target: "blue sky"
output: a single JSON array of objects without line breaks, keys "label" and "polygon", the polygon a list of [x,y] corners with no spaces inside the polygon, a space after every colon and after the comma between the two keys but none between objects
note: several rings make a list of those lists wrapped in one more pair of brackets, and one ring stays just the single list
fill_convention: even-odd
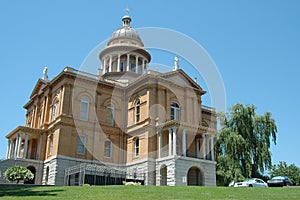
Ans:
[{"label": "blue sky", "polygon": [[[250,1],[240,0],[181,1],[177,0],[169,1],[154,0],[150,1],[137,0],[83,1],[60,0],[46,1],[0,1],[0,64],[1,68],[0,79],[1,102],[0,107],[2,113],[0,117],[0,158],[5,158],[7,142],[4,136],[19,125],[25,125],[25,111],[22,106],[28,101],[29,96],[37,81],[42,75],[43,66],[48,65],[50,78],[54,77],[66,66],[78,68],[92,49],[105,39],[109,38],[112,32],[121,26],[121,18],[124,14],[124,8],[128,6],[131,10],[132,24],[133,28],[158,27],[172,29],[187,35],[203,46],[215,62],[221,74],[226,91],[228,107],[238,102],[246,104],[253,104],[257,107],[260,114],[270,110],[277,123],[278,129],[277,145],[272,147],[273,163],[284,161],[300,166],[300,159],[297,155],[300,137],[298,129],[299,118],[300,86],[299,82],[300,66],[299,54],[300,50],[300,1],[294,0],[283,1],[279,0]],[[153,62],[162,63],[166,65],[173,65],[173,56],[162,52],[153,52]],[[181,66],[185,71],[190,72],[189,67],[184,61]],[[209,100],[205,100],[205,104],[209,104]]]}]

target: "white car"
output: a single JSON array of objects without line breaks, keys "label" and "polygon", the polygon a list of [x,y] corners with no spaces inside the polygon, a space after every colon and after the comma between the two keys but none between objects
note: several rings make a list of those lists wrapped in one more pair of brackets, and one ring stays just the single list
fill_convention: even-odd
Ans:
[{"label": "white car", "polygon": [[268,187],[267,182],[266,184],[263,180],[256,178],[252,178],[250,179],[246,179],[246,180],[242,182],[238,182],[234,184],[234,187]]}]

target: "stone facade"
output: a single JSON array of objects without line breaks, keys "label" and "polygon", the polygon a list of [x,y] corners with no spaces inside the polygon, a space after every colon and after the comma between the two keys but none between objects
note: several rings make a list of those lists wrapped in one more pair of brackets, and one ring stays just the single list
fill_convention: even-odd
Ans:
[{"label": "stone facade", "polygon": [[[216,185],[216,164],[213,151],[216,129],[216,114],[214,109],[202,105],[201,96],[207,93],[178,66],[172,71],[164,73],[148,70],[148,64],[151,60],[151,56],[144,48],[143,43],[138,34],[130,25],[131,18],[126,15],[123,19],[123,26],[114,32],[106,47],[99,55],[102,67],[98,74],[94,75],[67,67],[59,74],[51,80],[45,78],[39,79],[30,97],[29,102],[23,107],[27,110],[25,126],[20,126],[7,135],[8,143],[7,160],[1,162],[8,166],[17,158],[19,164],[27,167],[34,166],[36,178],[35,184],[54,185],[83,184],[86,178],[93,175],[95,184],[103,181],[111,185],[111,174],[116,175],[114,183],[119,183],[123,178],[131,180],[136,178],[143,179],[144,185],[200,185],[211,186]],[[43,77],[47,77],[47,69]]]}]

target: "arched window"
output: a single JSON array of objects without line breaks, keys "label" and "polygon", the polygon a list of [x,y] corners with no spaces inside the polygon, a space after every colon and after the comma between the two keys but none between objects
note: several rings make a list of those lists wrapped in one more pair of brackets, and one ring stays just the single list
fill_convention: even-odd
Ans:
[{"label": "arched window", "polygon": [[111,158],[112,156],[112,142],[108,140],[106,142],[105,140],[104,151],[104,157]]},{"label": "arched window", "polygon": [[83,98],[81,99],[80,108],[80,120],[88,121],[89,109],[89,102],[88,98]]},{"label": "arched window", "polygon": [[56,100],[53,105],[52,108],[52,120],[53,122],[56,118],[58,113],[58,101]]},{"label": "arched window", "polygon": [[114,126],[115,110],[115,108],[113,104],[111,103],[109,103],[106,107],[106,121],[108,125],[113,126]]},{"label": "arched window", "polygon": [[180,108],[178,104],[174,102],[171,104],[171,120],[180,120]]},{"label": "arched window", "polygon": [[139,138],[136,138],[134,141],[134,155],[135,157],[139,156]]},{"label": "arched window", "polygon": [[140,100],[137,100],[135,106],[135,119],[136,123],[140,121]]}]

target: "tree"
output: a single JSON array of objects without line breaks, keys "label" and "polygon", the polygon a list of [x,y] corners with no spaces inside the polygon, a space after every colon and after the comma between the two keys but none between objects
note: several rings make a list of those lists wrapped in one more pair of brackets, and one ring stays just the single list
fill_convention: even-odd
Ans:
[{"label": "tree", "polygon": [[296,164],[287,165],[287,163],[285,162],[279,162],[279,164],[277,165],[272,166],[272,167],[269,173],[271,177],[277,176],[284,175],[290,178],[290,179],[294,185],[300,186],[300,168],[295,165]]},{"label": "tree", "polygon": [[32,180],[34,178],[34,174],[28,169],[24,167],[20,166],[12,166],[5,171],[5,176],[7,180],[12,182],[17,181],[17,185],[22,179],[23,181]]},{"label": "tree", "polygon": [[262,177],[263,171],[272,167],[270,147],[271,139],[276,145],[276,138],[277,128],[274,119],[271,118],[271,113],[268,112],[261,116],[257,115],[255,106],[249,105],[236,104],[229,109],[229,113],[219,113],[218,117],[221,125],[221,128],[218,134],[218,138],[216,146],[217,170],[217,176],[219,184],[226,185],[232,180],[239,181],[249,177]]}]

